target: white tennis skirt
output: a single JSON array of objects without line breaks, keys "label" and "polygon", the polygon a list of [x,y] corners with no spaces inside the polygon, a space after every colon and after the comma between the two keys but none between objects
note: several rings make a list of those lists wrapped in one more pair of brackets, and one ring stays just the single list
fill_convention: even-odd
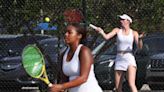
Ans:
[{"label": "white tennis skirt", "polygon": [[115,64],[115,70],[118,70],[127,71],[128,67],[130,66],[128,65],[131,65],[137,68],[137,67],[136,63],[135,58],[132,53],[127,53],[121,54],[123,53],[119,53],[116,55]]}]

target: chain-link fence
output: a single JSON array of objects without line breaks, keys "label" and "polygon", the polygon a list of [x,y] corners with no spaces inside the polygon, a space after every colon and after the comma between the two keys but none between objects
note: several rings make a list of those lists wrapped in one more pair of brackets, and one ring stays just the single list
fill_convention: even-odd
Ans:
[{"label": "chain-link fence", "polygon": [[[132,28],[140,32],[153,33],[157,33],[152,37],[150,36],[144,39],[144,42],[151,45],[151,41],[158,42],[161,42],[154,45],[160,45],[153,48],[162,48],[157,53],[163,53],[163,47],[160,47],[164,40],[161,40],[163,35],[156,34],[164,31],[164,0],[0,0],[0,12],[1,10],[0,19],[0,88],[5,89],[10,92],[13,92],[12,88],[29,88],[37,85],[41,91],[47,90],[45,85],[39,81],[30,77],[26,74],[24,70],[21,66],[21,54],[23,49],[26,45],[35,43],[37,41],[43,48],[45,53],[47,53],[50,58],[46,58],[47,61],[53,61],[46,65],[51,69],[47,69],[51,82],[55,82],[60,78],[53,73],[59,73],[60,69],[58,60],[60,60],[59,56],[65,46],[63,39],[64,31],[64,20],[63,13],[66,9],[71,8],[77,8],[81,10],[85,18],[85,22],[89,22],[101,27],[107,32],[109,32],[115,27],[119,27],[119,21],[118,16],[125,13],[131,16],[133,20]],[[139,52],[135,55],[138,67],[136,78],[136,83],[138,90],[144,90],[148,91],[155,90],[162,90],[164,85],[164,69],[163,61],[162,57],[158,58],[158,62],[153,58],[154,61],[150,58],[152,54],[148,54],[147,44],[144,48],[144,50]],[[113,61],[116,55],[115,50],[116,47],[114,39],[107,42],[103,47],[95,56],[95,71],[96,77],[101,87],[105,90],[114,90],[114,82]],[[103,41],[102,37],[92,30],[92,29],[88,28],[88,41],[87,45],[93,50],[95,49],[97,45]],[[127,83],[125,78],[123,86],[125,92],[129,91],[128,83]],[[151,69],[152,64],[156,64],[155,68]],[[156,76],[151,74],[155,72]],[[51,67],[52,65],[57,68]],[[151,39],[155,39],[154,41]]]}]

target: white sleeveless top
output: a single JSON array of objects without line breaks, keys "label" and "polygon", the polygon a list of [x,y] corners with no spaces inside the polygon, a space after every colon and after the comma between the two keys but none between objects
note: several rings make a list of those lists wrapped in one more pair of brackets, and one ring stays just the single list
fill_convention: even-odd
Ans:
[{"label": "white sleeveless top", "polygon": [[[82,46],[82,44],[80,44],[77,48],[71,60],[70,61],[66,61],[68,53],[70,49],[70,48],[67,49],[64,55],[63,60],[63,64],[62,68],[63,72],[66,76],[69,76],[69,81],[76,79],[76,76],[77,78],[80,74],[80,66],[79,53]],[[68,89],[69,92],[102,92],[102,90],[99,86],[97,81],[95,77],[94,71],[94,67],[92,63],[91,67],[87,82],[84,83],[78,86]]]},{"label": "white sleeveless top", "polygon": [[133,48],[133,44],[134,38],[132,29],[130,29],[130,31],[128,35],[123,35],[122,31],[123,31],[121,28],[117,34],[117,51],[132,51]]}]

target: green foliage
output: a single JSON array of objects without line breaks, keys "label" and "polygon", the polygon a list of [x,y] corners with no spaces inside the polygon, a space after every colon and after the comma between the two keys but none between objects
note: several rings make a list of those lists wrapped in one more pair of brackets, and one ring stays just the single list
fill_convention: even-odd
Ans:
[{"label": "green foliage", "polygon": [[91,22],[96,25],[102,27],[107,30],[104,31],[111,31],[112,28],[117,27],[119,26],[119,22],[117,16],[118,15],[125,13],[129,14],[133,19],[133,22],[132,27],[137,30],[142,31],[148,32],[155,31],[164,31],[164,25],[163,27],[164,21],[164,11],[163,13],[164,7],[164,0],[85,0],[86,2],[86,6],[81,4],[83,4],[81,0],[0,0],[2,22],[4,27],[7,29],[7,33],[18,33],[22,32],[21,30],[24,25],[30,24],[29,26],[33,27],[37,25],[37,23],[38,23],[44,20],[42,19],[47,16],[50,17],[52,25],[57,25],[59,26],[59,30],[63,30],[64,26],[63,13],[65,9],[70,8],[79,8],[81,9],[86,8],[86,20]]},{"label": "green foliage", "polygon": [[[92,1],[88,1],[88,18],[95,23],[100,26],[107,27],[117,27],[119,22],[118,21],[117,15],[119,15],[125,13],[126,13],[131,16],[134,22],[133,21],[132,27],[137,30],[148,32],[155,31],[164,31],[163,29],[163,25],[162,25],[164,21],[164,14],[163,10],[164,2],[163,0],[90,0]],[[95,2],[98,1],[100,2]]]}]

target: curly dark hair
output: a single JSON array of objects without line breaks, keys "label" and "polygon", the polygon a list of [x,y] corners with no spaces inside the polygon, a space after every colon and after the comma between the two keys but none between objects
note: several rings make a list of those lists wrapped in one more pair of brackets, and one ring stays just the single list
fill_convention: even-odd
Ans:
[{"label": "curly dark hair", "polygon": [[82,38],[80,42],[81,44],[85,44],[86,43],[86,39],[87,31],[85,26],[80,24],[81,23],[70,23],[66,26],[74,26],[77,32],[77,33],[82,35]]}]

